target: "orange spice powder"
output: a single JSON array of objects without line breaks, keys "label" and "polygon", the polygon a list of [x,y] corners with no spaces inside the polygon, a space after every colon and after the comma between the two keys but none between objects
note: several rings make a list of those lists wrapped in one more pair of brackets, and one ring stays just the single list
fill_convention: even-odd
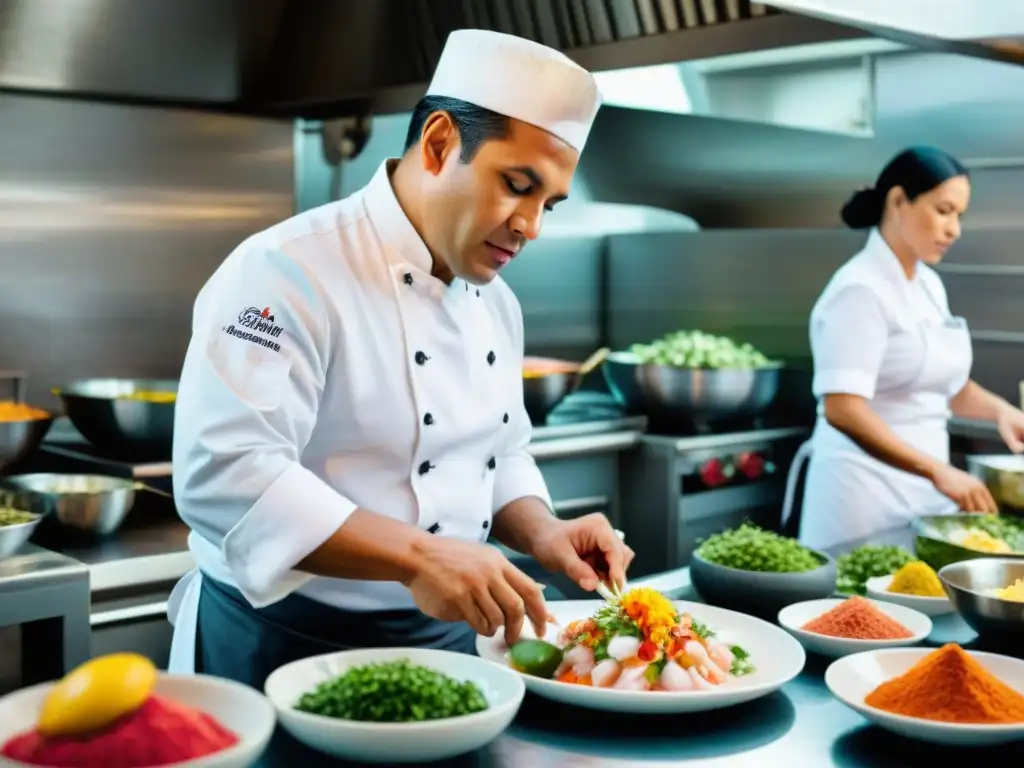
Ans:
[{"label": "orange spice powder", "polygon": [[905,673],[880,685],[864,699],[867,705],[895,714],[931,720],[955,723],[994,724],[1024,723],[1024,696],[997,678],[958,645],[950,643],[925,656]]},{"label": "orange spice powder", "polygon": [[805,624],[802,629],[806,631],[828,636],[847,639],[881,640],[910,638],[914,635],[911,631],[876,607],[871,601],[859,596],[854,596]]}]

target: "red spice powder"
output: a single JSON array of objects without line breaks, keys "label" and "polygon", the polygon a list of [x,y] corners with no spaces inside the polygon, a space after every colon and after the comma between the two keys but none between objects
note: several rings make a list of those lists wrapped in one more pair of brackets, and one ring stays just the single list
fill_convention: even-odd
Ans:
[{"label": "red spice powder", "polygon": [[912,632],[880,610],[871,601],[859,596],[854,596],[805,624],[802,629],[806,631],[828,636],[847,639],[881,640],[909,638],[913,636]]},{"label": "red spice powder", "polygon": [[213,717],[162,697],[152,696],[137,710],[105,730],[86,737],[45,739],[34,730],[14,737],[0,751],[4,757],[33,765],[54,768],[152,768],[198,758],[226,749],[238,743],[238,737],[218,723]]}]

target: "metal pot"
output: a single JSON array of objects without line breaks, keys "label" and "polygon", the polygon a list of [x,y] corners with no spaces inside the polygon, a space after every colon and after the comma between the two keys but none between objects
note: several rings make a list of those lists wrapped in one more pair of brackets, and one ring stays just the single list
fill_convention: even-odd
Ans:
[{"label": "metal pot", "polygon": [[565,396],[574,391],[583,377],[600,365],[608,353],[607,347],[598,350],[582,363],[542,357],[525,357],[523,363],[523,389],[525,406],[532,423],[543,424],[549,414]]},{"label": "metal pot", "polygon": [[140,453],[149,456],[169,457],[172,448],[175,401],[159,402],[139,398],[140,393],[156,392],[169,394],[177,392],[178,382],[170,380],[108,379],[78,380],[54,392],[61,397],[67,415],[77,430],[98,449],[115,454]]},{"label": "metal pot", "polygon": [[[37,449],[42,442],[53,423],[54,417],[50,415],[45,417],[16,421],[0,421],[0,472]],[[0,376],[0,381],[6,380],[11,383],[14,403],[22,403],[26,376],[23,372],[2,372]]]},{"label": "metal pot", "polygon": [[677,421],[700,423],[713,423],[757,418],[771,406],[779,391],[780,366],[751,369],[692,369],[641,363],[630,353],[619,352],[608,355],[601,370],[614,397],[630,412]]}]

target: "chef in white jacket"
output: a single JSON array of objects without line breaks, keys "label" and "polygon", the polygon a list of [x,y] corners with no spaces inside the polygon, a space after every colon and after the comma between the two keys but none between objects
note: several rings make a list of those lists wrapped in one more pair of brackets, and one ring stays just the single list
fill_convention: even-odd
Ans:
[{"label": "chef in white jacket", "polygon": [[542,627],[548,616],[540,587],[485,542],[491,535],[593,590],[599,579],[621,583],[632,555],[601,514],[563,522],[554,517],[544,479],[527,451],[531,431],[522,396],[523,321],[519,303],[497,273],[540,233],[543,214],[565,198],[600,100],[594,77],[557,51],[519,37],[462,29],[450,35],[427,93],[413,113],[404,157],[383,163],[367,187],[343,200],[303,213],[246,240],[220,266],[197,297],[177,402],[173,459],[174,490],[180,514],[191,528],[189,547],[198,567],[175,588],[168,611],[175,629],[170,670],[204,672],[260,686],[273,669],[294,659],[349,647],[424,646],[472,652],[474,631],[516,639],[526,619]]},{"label": "chef in white jacket", "polygon": [[[854,194],[841,213],[849,227],[870,230],[864,248],[836,272],[811,311],[810,338],[814,362],[813,390],[819,402],[819,416],[811,439],[800,452],[801,459],[810,456],[800,523],[800,540],[810,547],[823,548],[908,524],[912,517],[958,511],[996,512],[995,502],[983,482],[950,465],[947,422],[951,412],[959,416],[994,421],[1010,450],[1021,452],[1024,433],[1024,413],[971,380],[972,346],[965,320],[951,315],[942,281],[933,268],[961,235],[961,218],[968,209],[971,189],[966,168],[953,157],[935,148],[921,147],[900,152],[882,171],[874,187]],[[785,517],[792,504],[794,482],[802,462],[792,468]]]}]

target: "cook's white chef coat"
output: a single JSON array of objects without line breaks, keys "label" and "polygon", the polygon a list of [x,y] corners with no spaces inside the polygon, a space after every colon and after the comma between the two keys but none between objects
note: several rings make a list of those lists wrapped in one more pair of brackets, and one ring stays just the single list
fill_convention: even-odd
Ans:
[{"label": "cook's white chef coat", "polygon": [[[872,230],[864,248],[836,272],[813,308],[810,323],[810,338],[814,362],[813,392],[819,400],[819,413],[812,437],[801,453],[801,459],[811,454],[802,507],[800,541],[818,549],[905,524],[914,516],[954,512],[957,506],[922,477],[898,470],[873,458],[825,420],[821,398],[830,393],[862,396],[899,437],[920,451],[946,463],[949,459],[948,430],[949,402],[968,382],[973,359],[967,323],[950,315],[946,293],[938,273],[920,262],[909,280],[898,259],[877,230]],[[791,470],[791,480],[801,470],[799,460]]]},{"label": "cook's white chef coat", "polygon": [[[383,164],[366,188],[340,201],[305,212],[248,239],[231,254],[202,289],[195,304],[192,336],[181,375],[176,411],[172,477],[178,510],[192,529],[188,544],[199,570],[240,590],[256,608],[272,604],[293,592],[347,610],[412,608],[409,590],[396,582],[366,582],[316,577],[294,570],[297,564],[329,538],[358,506],[444,536],[484,543],[494,513],[518,497],[535,496],[551,504],[543,478],[527,449],[532,431],[522,396],[523,321],[517,298],[499,277],[480,289],[457,278],[449,286],[431,275],[432,257],[398,204],[389,180],[389,163]],[[168,614],[175,627],[170,670],[193,671],[200,574],[194,570],[177,584]]]}]

